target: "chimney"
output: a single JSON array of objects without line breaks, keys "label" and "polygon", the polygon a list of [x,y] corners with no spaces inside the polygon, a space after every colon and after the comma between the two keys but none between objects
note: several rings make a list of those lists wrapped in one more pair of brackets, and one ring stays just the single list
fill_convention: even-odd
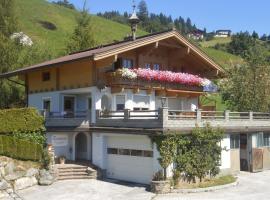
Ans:
[{"label": "chimney", "polygon": [[132,38],[134,40],[136,40],[136,36],[137,26],[140,21],[136,13],[136,9],[135,0],[133,0],[133,12],[130,18],[129,19],[130,25],[131,23]]}]

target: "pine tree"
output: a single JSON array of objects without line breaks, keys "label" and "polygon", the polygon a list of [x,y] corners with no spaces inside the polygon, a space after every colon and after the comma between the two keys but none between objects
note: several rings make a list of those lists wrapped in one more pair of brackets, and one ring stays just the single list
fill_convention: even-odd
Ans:
[{"label": "pine tree", "polygon": [[93,30],[92,18],[89,14],[88,10],[86,7],[86,3],[84,3],[84,5],[83,9],[80,14],[80,16],[77,20],[77,26],[76,26],[72,36],[71,37],[69,44],[67,46],[67,52],[69,53],[73,52],[87,49],[95,46],[97,44],[96,43]]},{"label": "pine tree", "polygon": [[138,5],[138,16],[143,23],[146,23],[148,19],[149,14],[147,5],[145,1],[146,0],[141,0]]},{"label": "pine tree", "polygon": [[258,39],[259,37],[258,33],[257,33],[254,31],[253,30],[252,36],[254,39]]},{"label": "pine tree", "polygon": [[15,17],[14,4],[14,0],[1,0],[0,3],[0,34],[1,32],[4,36],[8,37],[18,29],[18,25],[16,15]]}]

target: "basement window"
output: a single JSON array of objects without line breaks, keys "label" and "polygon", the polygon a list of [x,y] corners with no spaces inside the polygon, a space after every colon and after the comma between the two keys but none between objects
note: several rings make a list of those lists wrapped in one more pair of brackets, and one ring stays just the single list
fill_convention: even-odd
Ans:
[{"label": "basement window", "polygon": [[42,75],[42,81],[45,81],[43,82],[48,81],[50,80],[50,72],[43,72]]}]

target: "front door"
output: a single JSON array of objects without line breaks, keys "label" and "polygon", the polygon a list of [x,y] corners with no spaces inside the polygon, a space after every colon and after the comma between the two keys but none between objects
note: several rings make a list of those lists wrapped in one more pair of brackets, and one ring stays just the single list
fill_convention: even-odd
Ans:
[{"label": "front door", "polygon": [[64,107],[65,117],[73,117],[75,112],[75,97],[67,96],[65,96],[64,99]]},{"label": "front door", "polygon": [[81,132],[77,134],[75,138],[75,160],[88,160],[88,143],[87,136],[86,134],[88,133],[86,133]]},{"label": "front door", "polygon": [[252,157],[251,168],[252,172],[258,172],[263,170],[263,149],[262,149],[264,141],[263,132],[259,132],[259,133],[252,134],[252,149],[251,153]]}]

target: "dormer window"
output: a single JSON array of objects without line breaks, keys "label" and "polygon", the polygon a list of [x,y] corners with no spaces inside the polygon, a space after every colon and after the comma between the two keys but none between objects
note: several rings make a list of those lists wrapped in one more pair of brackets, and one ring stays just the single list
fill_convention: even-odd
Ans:
[{"label": "dormer window", "polygon": [[131,59],[123,59],[122,64],[123,68],[132,68],[133,66],[133,60]]},{"label": "dormer window", "polygon": [[42,81],[46,82],[44,81],[50,81],[50,72],[43,72],[42,75]]}]

